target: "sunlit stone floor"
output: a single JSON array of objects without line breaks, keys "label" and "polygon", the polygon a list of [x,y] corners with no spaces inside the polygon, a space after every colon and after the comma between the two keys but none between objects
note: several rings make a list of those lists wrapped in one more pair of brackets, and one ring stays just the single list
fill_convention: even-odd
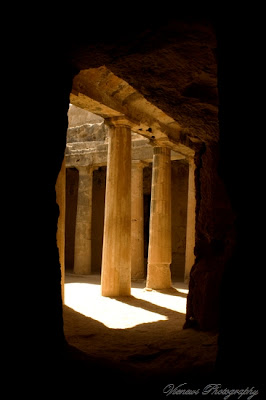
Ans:
[{"label": "sunlit stone floor", "polygon": [[170,376],[182,373],[210,374],[215,363],[217,348],[217,334],[209,332],[202,332],[191,329],[183,329],[186,311],[187,285],[183,283],[173,282],[173,287],[166,290],[145,290],[145,280],[132,282],[131,296],[115,298],[102,297],[100,293],[100,276],[96,275],[84,276],[78,276],[71,274],[66,274],[65,281],[64,330],[67,343],[79,351],[79,355],[85,355],[90,358],[115,363],[123,368],[132,368],[143,376],[159,376],[163,373]]}]

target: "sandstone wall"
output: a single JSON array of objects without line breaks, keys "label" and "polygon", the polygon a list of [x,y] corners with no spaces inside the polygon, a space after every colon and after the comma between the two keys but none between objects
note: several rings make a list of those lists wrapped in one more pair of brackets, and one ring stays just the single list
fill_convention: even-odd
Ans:
[{"label": "sandstone wall", "polygon": [[104,225],[104,216],[105,194],[106,172],[106,167],[100,167],[99,170],[94,171],[93,183],[92,204],[92,273],[100,273],[101,269],[102,259],[103,231]]},{"label": "sandstone wall", "polygon": [[171,174],[172,174],[172,245],[172,253],[171,274],[173,279],[183,281],[184,279],[185,260],[186,240],[187,209],[188,185],[188,165],[183,162],[174,161],[172,164]]},{"label": "sandstone wall", "polygon": [[76,220],[77,202],[78,170],[74,168],[66,168],[66,201],[65,232],[65,242],[66,240],[65,249],[65,265],[66,271],[73,271],[74,261],[74,247],[75,227],[75,223],[72,222]]}]

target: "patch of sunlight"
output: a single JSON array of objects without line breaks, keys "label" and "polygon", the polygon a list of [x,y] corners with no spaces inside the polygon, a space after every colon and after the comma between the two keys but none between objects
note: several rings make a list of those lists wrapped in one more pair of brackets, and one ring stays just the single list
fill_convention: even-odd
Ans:
[{"label": "patch of sunlight", "polygon": [[[100,322],[109,328],[118,329],[124,329],[133,327],[140,324],[160,321],[169,319],[166,316],[153,312],[145,310],[137,306],[132,306],[115,299],[101,296],[101,287],[98,285],[87,283],[65,283],[65,305],[84,315]],[[132,296],[152,302],[151,301],[141,296],[146,294],[142,289],[132,289]],[[134,304],[134,298],[130,297],[131,304]]]},{"label": "patch of sunlight", "polygon": [[183,293],[184,294],[188,294],[189,290],[188,289],[176,288],[177,292]]},{"label": "patch of sunlight", "polygon": [[[177,291],[177,295],[162,293],[156,290],[148,291],[144,289],[140,290],[140,289],[131,288],[131,292],[134,297],[145,300],[155,305],[166,308],[170,310],[178,312],[186,315],[186,310],[187,298],[179,296]],[[178,291],[182,291],[179,288]]]}]

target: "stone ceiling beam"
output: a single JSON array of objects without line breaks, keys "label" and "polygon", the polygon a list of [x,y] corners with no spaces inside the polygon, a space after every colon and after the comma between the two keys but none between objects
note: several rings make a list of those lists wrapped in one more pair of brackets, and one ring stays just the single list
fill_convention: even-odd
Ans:
[{"label": "stone ceiling beam", "polygon": [[71,103],[77,106],[99,115],[104,118],[125,116],[129,122],[132,130],[133,131],[154,141],[160,145],[165,145],[187,157],[191,157],[194,153],[193,146],[194,145],[182,130],[181,126],[172,118],[148,101],[135,89],[126,82],[115,75],[104,66],[97,68],[92,68],[80,71],[74,78],[70,98]]}]

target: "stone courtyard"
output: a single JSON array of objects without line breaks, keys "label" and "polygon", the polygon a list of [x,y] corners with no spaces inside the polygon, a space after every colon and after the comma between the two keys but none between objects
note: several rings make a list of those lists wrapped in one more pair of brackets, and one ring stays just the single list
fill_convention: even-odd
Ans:
[{"label": "stone courtyard", "polygon": [[[12,97],[12,119],[8,120],[17,133],[4,147],[10,160],[3,168],[14,166],[9,182],[14,194],[3,183],[3,195],[12,206],[7,218],[10,231],[4,233],[10,245],[6,252],[13,264],[23,273],[27,285],[14,275],[20,289],[16,308],[10,315],[15,329],[3,324],[7,335],[13,334],[11,364],[8,370],[11,380],[10,390],[21,387],[15,373],[21,378],[27,395],[30,389],[38,387],[37,396],[48,387],[49,378],[60,385],[59,397],[73,385],[73,397],[79,397],[78,388],[84,389],[82,398],[94,398],[94,394],[125,399],[135,390],[133,398],[159,398],[163,382],[177,384],[197,380],[255,386],[264,379],[263,370],[263,291],[258,284],[263,282],[260,272],[264,264],[262,185],[264,177],[263,115],[261,97],[264,73],[259,40],[264,35],[257,31],[259,15],[253,15],[249,6],[245,16],[239,6],[234,16],[230,7],[223,15],[217,3],[218,12],[210,13],[199,3],[185,16],[167,6],[140,8],[132,3],[128,12],[117,12],[113,3],[97,4],[100,12],[95,13],[90,3],[88,13],[80,7],[69,7],[69,18],[61,13],[52,30],[53,11],[41,22],[42,13],[29,14],[34,26],[22,18],[22,29],[12,35],[11,50],[4,59],[7,71],[12,68],[12,75],[4,80]],[[144,397],[141,390],[142,382],[147,389]],[[55,396],[52,384],[48,397]]]},{"label": "stone courtyard", "polygon": [[[65,269],[80,274],[101,273],[103,239],[107,159],[108,153],[108,128],[101,117],[71,105],[68,114],[69,122],[65,160],[66,166],[66,222]],[[149,244],[150,216],[153,160],[154,154],[154,143],[149,139],[131,131],[131,153],[132,165],[131,182],[132,186],[131,211],[131,279],[143,278],[147,276],[147,264]],[[166,198],[170,200],[170,208],[168,233],[161,234],[161,240],[170,241],[164,248],[169,247],[170,251],[168,258],[172,277],[182,281],[187,280],[192,261],[188,258],[191,252],[186,251],[187,217],[193,217],[187,212],[188,206],[188,173],[189,169],[187,161],[183,155],[172,150],[170,155],[171,159],[171,182],[169,183],[170,197],[165,193]],[[162,219],[155,224],[162,227]],[[81,193],[79,187],[83,188]],[[188,240],[192,240],[191,235]],[[165,284],[169,286],[169,282]]]}]

